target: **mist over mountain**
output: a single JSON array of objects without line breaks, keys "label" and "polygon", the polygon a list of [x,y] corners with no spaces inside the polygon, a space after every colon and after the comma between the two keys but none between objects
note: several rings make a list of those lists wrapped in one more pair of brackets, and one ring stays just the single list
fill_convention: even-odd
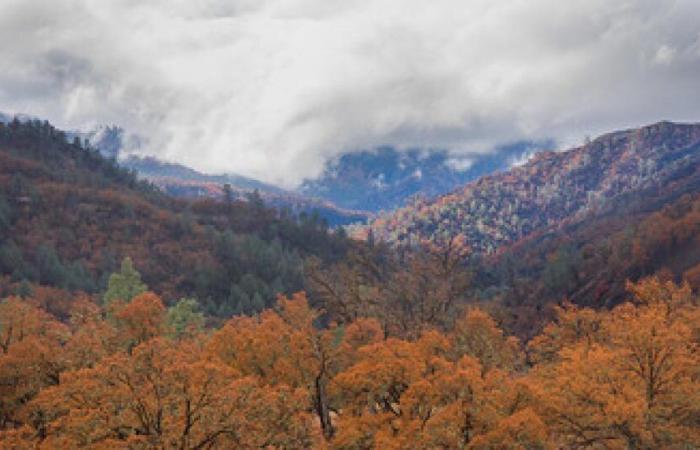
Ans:
[{"label": "mist over mountain", "polygon": [[[118,159],[121,165],[136,171],[141,177],[150,180],[170,194],[189,197],[208,196],[220,197],[223,184],[230,184],[241,198],[257,189],[266,200],[277,206],[285,205],[294,199],[295,209],[311,211],[314,205],[319,206],[324,202],[321,210],[333,209],[373,212],[390,210],[401,206],[414,197],[432,198],[446,193],[481,176],[504,170],[525,159],[540,149],[554,148],[553,141],[532,142],[524,141],[500,147],[492,151],[466,157],[452,154],[445,150],[423,149],[400,150],[387,145],[371,151],[348,152],[326,162],[324,171],[317,178],[308,178],[295,189],[287,189],[237,174],[227,173],[203,173],[181,164],[164,161],[152,156],[140,156],[134,153],[125,154],[125,149],[138,147],[143,139],[117,126],[99,126],[89,131],[68,133],[69,139],[75,136],[87,141],[105,157]],[[352,217],[363,220],[369,217],[365,212]]]},{"label": "mist over mountain", "polygon": [[354,209],[363,209],[373,211],[390,210],[404,205],[406,201],[415,196],[430,198],[446,193],[461,185],[487,174],[506,169],[539,149],[552,147],[550,142],[520,142],[501,147],[490,153],[478,154],[468,157],[454,156],[443,150],[421,150],[417,149],[400,151],[392,147],[383,147],[370,151],[347,153],[327,163],[323,172],[318,178],[305,180],[299,189],[301,193],[327,199],[342,207]]}]

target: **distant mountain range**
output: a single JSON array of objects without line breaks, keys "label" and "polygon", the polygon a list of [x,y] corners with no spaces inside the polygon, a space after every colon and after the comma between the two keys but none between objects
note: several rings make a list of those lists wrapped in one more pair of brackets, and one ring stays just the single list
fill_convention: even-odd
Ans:
[{"label": "distant mountain range", "polygon": [[288,190],[244,176],[229,173],[205,174],[180,164],[163,161],[153,157],[123,156],[122,148],[138,148],[141,144],[140,139],[116,126],[102,126],[87,132],[68,132],[69,140],[76,136],[88,141],[106,157],[118,159],[121,165],[134,170],[142,177],[152,182],[169,194],[184,197],[221,197],[224,184],[229,184],[238,199],[258,190],[263,200],[272,206],[289,209],[296,213],[316,211],[333,226],[359,222],[364,223],[377,211],[394,209],[404,205],[406,201],[416,196],[430,198],[443,194],[480,176],[509,168],[516,161],[524,159],[538,149],[550,146],[550,142],[521,142],[498,148],[493,152],[465,157],[456,157],[443,150],[416,150],[400,151],[390,147],[347,153],[327,163],[323,173],[317,178],[305,180],[298,189]]},{"label": "distant mountain range", "polygon": [[632,201],[643,204],[645,200],[666,189],[678,194],[700,191],[700,124],[679,124],[661,122],[649,126],[606,134],[585,145],[563,152],[540,152],[525,164],[505,172],[485,176],[450,193],[429,201],[421,200],[377,218],[370,226],[375,238],[394,243],[412,244],[425,240],[434,240],[460,236],[477,252],[492,253],[533,233],[575,222],[590,216],[608,213]]},{"label": "distant mountain range", "polygon": [[[380,210],[391,210],[404,205],[406,201],[414,197],[431,198],[445,193],[482,175],[509,168],[513,163],[526,157],[546,144],[537,145],[523,142],[500,148],[492,153],[473,156],[470,160],[455,158],[445,151],[399,151],[390,147],[383,147],[375,151],[365,151],[345,154],[335,160],[328,162],[324,171],[318,178],[305,180],[297,190],[288,190],[253,179],[235,174],[204,174],[179,164],[165,162],[154,158],[131,156],[120,160],[120,164],[132,169],[173,195],[190,197],[220,195],[222,186],[227,183],[241,196],[256,190],[270,203],[285,205],[291,198],[302,210],[322,205],[322,209],[362,212],[351,216],[364,220]],[[98,142],[95,146],[101,149],[103,145]],[[112,140],[102,141],[111,144]]]},{"label": "distant mountain range", "polygon": [[499,148],[491,153],[476,155],[469,158],[457,158],[442,150],[422,151],[418,150],[400,151],[390,147],[383,147],[374,151],[363,151],[345,154],[327,163],[324,171],[318,178],[306,179],[298,189],[290,191],[246,177],[234,174],[209,175],[201,173],[179,164],[164,162],[154,158],[129,156],[119,163],[134,170],[172,195],[189,197],[210,196],[221,196],[223,184],[230,184],[234,192],[241,198],[256,189],[266,202],[275,206],[285,207],[292,205],[295,211],[303,210],[309,212],[316,209],[333,224],[345,224],[357,221],[364,222],[376,212],[396,209],[415,197],[430,198],[443,194],[483,175],[507,169],[516,162],[525,159],[537,149],[547,146],[552,143],[522,142]]}]

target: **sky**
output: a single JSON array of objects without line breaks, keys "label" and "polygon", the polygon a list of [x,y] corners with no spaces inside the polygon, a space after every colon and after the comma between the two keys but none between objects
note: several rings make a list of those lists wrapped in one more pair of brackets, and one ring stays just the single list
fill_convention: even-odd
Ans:
[{"label": "sky", "polygon": [[700,121],[700,1],[694,0],[181,0],[0,0],[0,112],[23,113],[48,119],[61,128],[86,130],[102,124],[116,124],[144,138],[140,148],[131,150],[178,162],[209,172],[231,171],[289,187],[320,172],[325,161],[345,152],[385,145],[446,149],[458,156],[490,151],[499,145],[520,140],[555,139],[561,147],[580,143],[587,136],[662,120]]}]

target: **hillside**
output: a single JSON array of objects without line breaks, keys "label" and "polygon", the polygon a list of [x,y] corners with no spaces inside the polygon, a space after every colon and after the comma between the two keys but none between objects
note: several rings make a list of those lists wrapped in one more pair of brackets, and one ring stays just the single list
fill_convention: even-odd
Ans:
[{"label": "hillside", "polygon": [[503,246],[515,242],[531,233],[582,219],[592,214],[603,214],[614,205],[613,200],[626,196],[643,196],[650,192],[682,189],[687,184],[694,186],[700,176],[700,125],[690,125],[662,122],[653,125],[604,135],[583,146],[559,153],[551,152],[538,153],[527,163],[503,173],[487,176],[432,201],[420,201],[376,219],[371,226],[375,238],[394,243],[414,243],[420,241],[461,235],[475,252],[493,253]]},{"label": "hillside", "polygon": [[695,291],[700,291],[700,183],[680,189],[637,196],[625,196],[612,203],[609,213],[590,216],[580,221],[533,233],[514,244],[503,247],[499,252],[488,256],[475,255],[470,263],[474,275],[468,296],[490,305],[497,305],[503,314],[501,318],[510,330],[521,336],[530,337],[539,330],[539,324],[553,313],[551,307],[567,300],[577,305],[603,309],[612,308],[625,300],[627,281],[637,281],[649,276],[656,276],[663,280],[688,283],[688,287]]},{"label": "hillside", "polygon": [[84,147],[78,138],[68,143],[65,133],[43,121],[16,121],[0,125],[0,292],[3,296],[13,292],[21,282],[89,293],[103,292],[110,273],[114,272],[123,258],[131,257],[147,285],[170,302],[182,297],[196,297],[207,313],[223,317],[242,312],[252,313],[272,304],[278,292],[294,292],[302,288],[302,268],[304,257],[315,256],[327,261],[340,258],[349,244],[341,233],[331,233],[326,224],[316,216],[295,217],[281,214],[256,202],[199,200],[193,201],[170,198],[146,181],[139,180],[133,172],[119,167],[113,159],[106,159],[95,149]]}]

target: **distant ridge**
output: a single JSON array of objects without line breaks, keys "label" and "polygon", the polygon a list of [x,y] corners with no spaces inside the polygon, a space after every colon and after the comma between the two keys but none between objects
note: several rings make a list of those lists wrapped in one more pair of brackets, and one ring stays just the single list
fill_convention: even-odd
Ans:
[{"label": "distant ridge", "polygon": [[660,122],[648,126],[605,134],[585,145],[562,152],[540,152],[523,165],[502,173],[485,176],[432,201],[417,201],[413,204],[377,218],[370,226],[375,238],[397,244],[409,244],[424,240],[432,240],[461,235],[476,252],[492,253],[502,246],[516,241],[535,231],[585,217],[587,214],[604,211],[617,198],[624,195],[641,195],[645,190],[671,189],[700,176],[700,124],[679,124],[668,122]]}]

